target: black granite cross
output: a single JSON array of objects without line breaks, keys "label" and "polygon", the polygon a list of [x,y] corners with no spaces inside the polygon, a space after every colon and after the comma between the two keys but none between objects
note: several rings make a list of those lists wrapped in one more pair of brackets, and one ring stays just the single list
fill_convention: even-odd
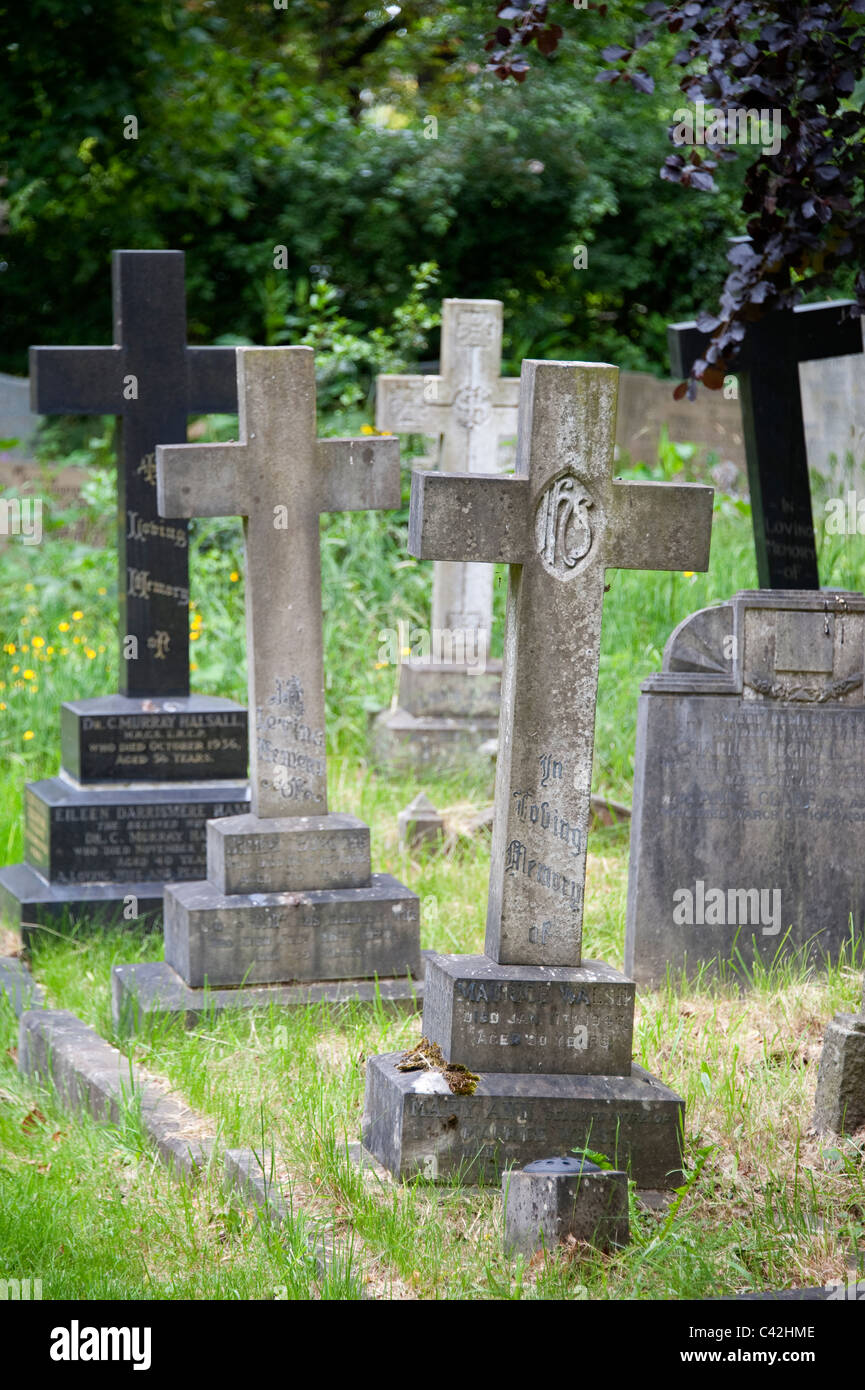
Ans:
[{"label": "black granite cross", "polygon": [[188,581],[188,522],[160,518],[156,506],[155,446],[185,441],[189,414],[237,411],[235,350],[231,347],[187,347],[183,252],[119,250],[112,254],[114,347],[35,347],[30,349],[31,406],[39,414],[114,414],[117,418],[119,595],[120,623],[120,693],[131,697],[189,695]]},{"label": "black granite cross", "polygon": [[[760,589],[819,589],[819,581],[798,367],[800,362],[862,353],[861,321],[845,314],[852,301],[836,301],[771,312],[748,328],[736,367],[740,399]],[[668,343],[673,375],[687,378],[695,361],[703,356],[711,336],[690,322],[668,325]]]}]

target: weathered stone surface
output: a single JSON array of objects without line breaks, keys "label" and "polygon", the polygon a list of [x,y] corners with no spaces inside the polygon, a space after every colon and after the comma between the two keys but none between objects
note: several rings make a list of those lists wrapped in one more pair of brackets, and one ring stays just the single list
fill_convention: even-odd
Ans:
[{"label": "weathered stone surface", "polygon": [[399,707],[381,712],[372,723],[370,733],[372,759],[376,765],[395,771],[411,771],[420,776],[426,773],[461,771],[473,766],[480,770],[488,768],[489,760],[481,751],[481,747],[498,729],[498,720],[491,718],[416,716]]},{"label": "weathered stone surface", "polygon": [[[367,1072],[364,1143],[389,1170],[401,1176],[420,1171],[435,1176],[475,1170],[495,1178],[503,1166],[590,1144],[624,1168],[626,1158],[643,1187],[669,1186],[680,1165],[678,1137],[683,1101],[630,1063],[634,985],[593,962],[580,973],[583,900],[602,604],[607,566],[694,568],[708,565],[712,489],[615,482],[612,476],[617,372],[606,365],[524,361],[515,477],[413,474],[409,549],[423,559],[507,560],[510,564],[485,957],[433,957],[425,987],[424,1033],[453,1060],[482,1075],[472,1096],[453,1097],[441,1075],[397,1072],[398,1057],[372,1059]],[[506,1017],[479,993],[480,982],[505,980],[529,997],[507,999]]]},{"label": "weathered stone surface", "polygon": [[425,974],[424,1035],[439,1046],[448,1059],[465,1063],[476,1072],[542,1073],[629,1076],[631,1063],[635,988],[632,981],[602,962],[584,961],[580,967],[500,966],[485,956],[430,954]]},{"label": "weathered stone surface", "polygon": [[857,1015],[843,1013],[836,1015],[826,1030],[818,1077],[813,1125],[817,1132],[850,1133],[865,1125],[865,1012]]},{"label": "weathered stone surface", "polygon": [[276,1175],[276,1159],[270,1148],[257,1153],[250,1149],[226,1150],[224,1157],[225,1186],[228,1191],[235,1191],[258,1210],[262,1218],[277,1226],[283,1224],[290,1216],[291,1206],[282,1193],[282,1185]]},{"label": "weathered stone surface", "polygon": [[758,960],[768,965],[779,956],[796,953],[816,964],[849,945],[851,913],[854,939],[861,939],[865,909],[865,804],[861,792],[865,769],[865,596],[851,593],[746,590],[724,605],[692,615],[672,634],[665,651],[663,672],[644,681],[638,713],[626,937],[625,970],[640,983],[653,985],[705,967],[740,974]]},{"label": "weathered stone surface", "polygon": [[444,820],[424,792],[419,792],[409,805],[397,814],[399,845],[404,849],[415,849],[424,844],[435,845],[444,838]]},{"label": "weathered stone surface", "polygon": [[607,565],[670,568],[707,566],[713,490],[696,486],[614,482],[611,477],[617,370],[609,366],[527,361],[523,363],[518,454],[515,478],[413,474],[409,549],[423,558],[467,556],[512,562],[507,612],[486,953],[505,964],[579,965],[602,600]]},{"label": "weathered stone surface", "polygon": [[58,885],[50,883],[27,864],[16,864],[0,870],[0,917],[6,926],[21,929],[24,946],[31,946],[45,926],[53,933],[69,924],[74,926],[127,927],[132,925],[150,930],[161,930],[162,922],[164,884],[160,881]]},{"label": "weathered stone surface", "polygon": [[419,718],[440,717],[451,719],[492,720],[497,728],[500,700],[502,663],[498,660],[486,659],[483,666],[464,664],[405,662],[400,666],[397,702],[400,709]]},{"label": "weathered stone surface", "polygon": [[244,518],[250,710],[255,714],[250,750],[251,812],[261,817],[326,815],[325,724],[319,517],[323,511],[393,508],[400,506],[399,445],[396,439],[316,439],[314,354],[309,347],[237,349],[240,443],[162,447],[157,450],[157,491],[160,510],[166,516],[240,516]]},{"label": "weathered stone surface", "polygon": [[0,996],[7,999],[18,1018],[25,1010],[44,1008],[44,993],[33,979],[31,973],[20,959],[13,957],[0,957]]},{"label": "weathered stone surface", "polygon": [[295,892],[300,890],[361,887],[369,886],[371,875],[369,828],[355,816],[331,813],[322,816],[270,818],[264,819],[249,815],[211,821],[207,827],[207,873],[210,883],[222,894]]},{"label": "weathered stone surface", "polygon": [[559,1172],[516,1169],[502,1175],[502,1187],[505,1216],[504,1243],[506,1254],[530,1256],[540,1248],[549,1250],[569,1236],[605,1251],[621,1247],[629,1242],[629,1210],[627,1173],[601,1169],[590,1163],[585,1163],[581,1172]]},{"label": "weathered stone surface", "polygon": [[117,784],[81,786],[64,777],[28,784],[25,790],[25,856],[28,864],[54,885],[167,881],[203,876],[206,865],[206,823],[215,817],[240,815],[247,810],[249,794],[245,782],[187,782],[181,792],[174,784]]},{"label": "weathered stone surface", "polygon": [[[449,299],[442,303],[441,374],[426,376],[379,375],[376,383],[376,427],[397,433],[420,433],[440,439],[438,466],[445,472],[493,473],[499,470],[499,441],[517,433],[518,379],[500,379],[503,308],[501,301]],[[488,652],[492,612],[492,567],[460,561],[435,565],[433,577],[432,625],[434,630],[467,629],[481,634]]]},{"label": "weathered stone surface", "polygon": [[229,699],[196,695],[172,698],[133,698],[115,695],[64,703],[61,708],[62,765],[67,775],[81,783],[112,781],[169,781],[245,779],[248,768],[247,711]]},{"label": "weathered stone surface", "polygon": [[460,1176],[464,1182],[498,1182],[504,1169],[559,1152],[588,1148],[605,1156],[641,1187],[668,1188],[681,1184],[680,1135],[685,1103],[663,1084],[635,1065],[630,1078],[484,1073],[473,1096],[454,1096],[439,1074],[396,1071],[402,1052],[370,1058],[367,1068],[362,1142],[382,1164],[402,1180],[419,1174],[432,1179]]},{"label": "weathered stone surface", "polygon": [[112,970],[112,1011],[114,1024],[120,1033],[138,1032],[155,1022],[172,1019],[190,1029],[200,1021],[227,1011],[257,1009],[295,1010],[313,1005],[374,1004],[389,1013],[414,1014],[422,1008],[424,955],[421,951],[420,978],[408,977],[308,982],[303,984],[247,986],[221,989],[192,988],[165,962],[115,966]]},{"label": "weathered stone surface", "polygon": [[419,904],[417,896],[387,874],[374,874],[368,888],[225,895],[207,881],[169,885],[165,893],[165,959],[192,987],[356,978],[419,975]]},{"label": "weathered stone surface", "polygon": [[210,1162],[214,1140],[203,1131],[200,1117],[153,1082],[141,1077],[129,1060],[74,1015],[66,1011],[42,1010],[25,1012],[21,1017],[19,1033],[19,1070],[54,1087],[63,1103],[71,1109],[84,1109],[96,1119],[116,1124],[125,1110],[133,1105],[140,1114],[141,1124],[162,1159],[180,1175],[195,1176]]}]

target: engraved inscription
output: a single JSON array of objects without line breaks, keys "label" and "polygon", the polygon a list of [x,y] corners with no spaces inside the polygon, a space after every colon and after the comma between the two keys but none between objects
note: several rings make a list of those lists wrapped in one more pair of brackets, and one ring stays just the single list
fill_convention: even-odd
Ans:
[{"label": "engraved inscription", "polygon": [[557,578],[568,578],[577,572],[578,562],[588,554],[592,544],[592,531],[589,515],[593,502],[587,490],[573,473],[565,473],[552,481],[542,494],[537,507],[535,523],[535,535],[537,551],[546,571]]}]

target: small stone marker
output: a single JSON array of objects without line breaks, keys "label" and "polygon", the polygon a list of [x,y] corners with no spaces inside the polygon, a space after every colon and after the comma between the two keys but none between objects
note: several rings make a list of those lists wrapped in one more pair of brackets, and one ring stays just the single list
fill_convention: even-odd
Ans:
[{"label": "small stone marker", "polygon": [[424,844],[433,845],[440,843],[444,837],[444,819],[424,792],[419,792],[406,808],[399,812],[397,818],[400,848],[409,850],[416,849]]},{"label": "small stone marker", "polygon": [[[819,584],[799,368],[803,362],[863,353],[861,320],[846,315],[854,301],[836,301],[770,313],[748,328],[736,370],[738,381],[760,588],[818,590]],[[711,338],[691,322],[669,325],[668,340],[673,374],[687,377],[695,361],[702,357]]]},{"label": "small stone marker", "polygon": [[[462,764],[496,729],[502,663],[489,659],[493,597],[493,569],[491,564],[460,560],[441,560],[433,566],[432,632],[429,658],[414,657],[400,665],[397,707],[380,715],[372,729],[376,760],[390,766],[434,769]],[[441,375],[380,375],[377,379],[376,421],[378,428],[396,433],[419,433],[440,438],[439,467],[445,472],[495,473],[498,469],[499,440],[516,434],[519,380],[500,377],[503,303],[496,300],[445,299],[442,306]]]},{"label": "small stone marker", "polygon": [[25,796],[25,863],[0,869],[0,910],[10,922],[58,924],[65,917],[160,921],[163,883],[204,872],[206,821],[247,809],[247,711],[231,700],[189,694],[188,530],[186,520],[166,520],[157,513],[155,446],[185,440],[188,414],[237,410],[234,348],[187,346],[183,255],[182,251],[114,251],[112,262],[115,345],[108,347],[33,347],[30,353],[33,409],[42,414],[112,414],[117,417],[120,694],[64,703],[61,712],[62,774],[27,786]]},{"label": "small stone marker", "polygon": [[570,1236],[605,1251],[625,1246],[630,1240],[627,1173],[603,1169],[589,1160],[567,1157],[537,1160],[520,1169],[512,1169],[501,1176],[505,1212],[504,1245],[507,1254],[530,1257],[540,1248],[550,1250]]},{"label": "small stone marker", "polygon": [[813,1126],[818,1133],[851,1133],[865,1125],[865,985],[863,985],[862,1009],[858,1014],[838,1013],[827,1027],[818,1075]]},{"label": "small stone marker", "polygon": [[675,1186],[680,1170],[681,1099],[631,1063],[634,985],[609,966],[581,959],[583,899],[602,604],[607,567],[706,569],[708,562],[713,490],[698,486],[612,481],[617,372],[610,366],[530,361],[523,362],[516,477],[414,473],[409,548],[419,557],[506,561],[510,570],[485,955],[427,957],[423,1033],[449,1057],[482,1075],[472,1097],[455,1097],[433,1087],[420,1093],[409,1074],[398,1071],[399,1054],[374,1058],[368,1063],[364,1127],[365,1146],[393,1173],[477,1176],[496,1182],[504,1169],[562,1149],[590,1147],[632,1174],[641,1187]]},{"label": "small stone marker", "polygon": [[851,592],[741,591],[728,602],[690,615],[672,634],[665,649],[662,672],[645,680],[639,697],[624,969],[640,984],[656,985],[706,968],[745,978],[757,960],[768,968],[777,958],[795,954],[812,965],[836,956],[852,939],[861,940],[865,910],[865,824],[863,820],[865,759],[865,596]]},{"label": "small stone marker", "polygon": [[370,874],[369,829],[354,817],[327,812],[319,515],[324,511],[388,508],[399,505],[399,445],[395,439],[316,439],[314,356],[311,348],[239,348],[237,355],[240,443],[160,448],[157,453],[160,509],[177,515],[243,515],[245,536],[249,698],[255,726],[251,760],[251,814],[211,822],[207,828],[207,880],[170,885],[165,894],[165,963],[157,980],[151,967],[130,967],[115,976],[115,1018],[131,1019],[138,974],[146,983],[146,1014],[181,1013],[189,1019],[208,1006],[203,987],[236,986],[236,1005],[261,1004],[261,992],[239,986],[345,980],[344,998],[360,997],[356,984],[368,979],[398,980],[405,1002],[411,1000],[420,971],[418,898],[387,874]]}]

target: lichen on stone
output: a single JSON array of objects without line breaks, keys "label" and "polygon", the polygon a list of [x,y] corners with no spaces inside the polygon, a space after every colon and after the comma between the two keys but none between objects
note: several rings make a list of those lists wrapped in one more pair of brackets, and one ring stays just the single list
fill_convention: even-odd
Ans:
[{"label": "lichen on stone", "polygon": [[459,1095],[473,1095],[481,1078],[462,1064],[446,1061],[440,1046],[423,1037],[415,1047],[406,1052],[396,1066],[397,1070],[406,1072],[417,1070],[437,1071],[442,1075],[452,1093]]}]

